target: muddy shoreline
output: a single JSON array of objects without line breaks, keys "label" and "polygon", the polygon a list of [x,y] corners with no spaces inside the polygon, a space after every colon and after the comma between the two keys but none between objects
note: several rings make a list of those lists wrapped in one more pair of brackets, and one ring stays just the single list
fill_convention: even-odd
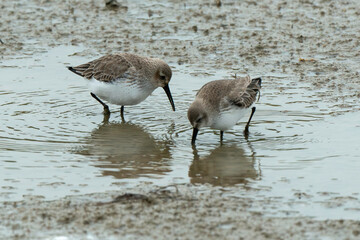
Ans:
[{"label": "muddy shoreline", "polygon": [[[317,220],[309,217],[285,218],[264,216],[266,205],[262,211],[249,211],[249,206],[263,204],[245,196],[226,196],[228,189],[216,188],[210,190],[205,187],[197,187],[189,185],[174,185],[167,187],[147,189],[139,186],[138,190],[131,192],[122,192],[100,193],[81,196],[71,196],[53,201],[44,201],[35,197],[28,197],[25,201],[3,203],[0,207],[0,216],[2,220],[2,237],[16,239],[57,239],[62,237],[66,239],[161,239],[175,238],[186,239],[202,238],[213,239],[224,237],[229,239],[357,239],[360,235],[360,222],[352,220]],[[265,200],[269,205],[272,200]]]},{"label": "muddy shoreline", "polygon": [[[280,86],[271,77],[287,78],[290,84],[301,82],[310,83],[309,91],[317,92],[320,99],[330,104],[329,114],[335,115],[344,112],[359,111],[360,85],[359,69],[360,57],[360,8],[357,1],[312,1],[301,0],[292,2],[267,0],[257,1],[223,1],[220,7],[213,1],[184,2],[176,0],[154,2],[148,1],[122,1],[117,9],[108,9],[103,1],[64,1],[60,0],[50,1],[42,0],[22,1],[1,1],[2,20],[0,24],[1,40],[0,45],[1,63],[6,65],[6,61],[21,56],[31,56],[61,45],[83,46],[86,50],[74,52],[74,56],[85,56],[91,59],[107,53],[121,51],[162,58],[172,65],[186,65],[199,70],[199,75],[207,76],[209,70],[226,70],[240,75],[262,76],[264,87],[278,88],[280,93],[289,86]],[[231,239],[359,239],[360,222],[355,220],[317,220],[306,216],[282,218],[268,216],[260,211],[248,211],[249,207],[257,206],[265,211],[275,204],[271,198],[258,201],[243,195],[235,197],[241,187],[236,186],[227,188],[189,185],[177,185],[165,188],[139,186],[135,189],[67,197],[53,201],[47,201],[35,196],[25,197],[23,201],[0,202],[0,239],[55,239],[62,236],[66,239],[126,239],[158,239],[173,238],[186,239],[203,238],[216,239],[225,237]],[[128,195],[113,202],[116,197],[129,193],[142,195]],[[311,108],[319,108],[318,102],[313,102]],[[172,81],[176,81],[176,73]]]},{"label": "muddy shoreline", "polygon": [[359,49],[359,28],[356,20],[359,19],[360,11],[356,1],[349,1],[345,3],[321,1],[298,1],[293,3],[267,0],[261,1],[231,2],[224,1],[219,8],[215,2],[202,1],[195,3],[184,3],[180,1],[164,1],[154,4],[150,2],[124,1],[115,10],[105,7],[104,1],[50,1],[36,0],[32,1],[14,1],[0,3],[6,17],[0,25],[1,36],[0,52],[4,60],[16,55],[30,55],[42,52],[45,48],[63,45],[83,45],[87,49],[74,55],[86,56],[90,59],[110,52],[130,52],[162,58],[172,65],[189,65],[200,70],[205,76],[208,69],[228,70],[234,73],[266,77],[270,83],[272,76],[287,78],[291,81],[310,82],[314,89],[328,89],[329,93],[320,96],[326,101],[333,102],[335,107],[341,104],[345,110],[358,109],[359,89],[360,83],[358,64],[360,60]]},{"label": "muddy shoreline", "polygon": [[[21,54],[32,54],[43,50],[40,46],[77,45],[81,44],[89,49],[77,54],[91,57],[117,51],[132,52],[144,55],[161,57],[173,64],[190,64],[199,69],[230,69],[236,72],[257,75],[280,73],[291,79],[302,81],[312,81],[315,87],[329,87],[333,90],[352,90],[350,96],[360,97],[354,85],[358,85],[359,73],[357,66],[360,57],[358,53],[359,45],[359,34],[356,22],[360,14],[356,1],[349,1],[345,4],[334,2],[314,1],[316,2],[301,1],[294,3],[267,0],[259,2],[247,1],[242,3],[224,2],[220,8],[212,3],[204,2],[184,4],[180,1],[165,1],[155,4],[148,2],[125,2],[116,10],[108,10],[102,1],[71,1],[67,2],[34,0],[29,2],[16,1],[0,3],[7,16],[0,25],[2,34],[0,49],[3,58]],[[38,47],[30,43],[35,42]]]}]

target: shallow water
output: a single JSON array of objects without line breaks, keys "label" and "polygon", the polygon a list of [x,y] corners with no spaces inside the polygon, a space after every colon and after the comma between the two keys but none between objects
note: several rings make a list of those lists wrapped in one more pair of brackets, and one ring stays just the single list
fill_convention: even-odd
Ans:
[{"label": "shallow water", "polygon": [[102,108],[90,95],[86,87],[86,82],[66,69],[66,65],[75,65],[91,60],[72,53],[84,51],[81,47],[67,46],[44,50],[36,55],[11,59],[0,63],[2,78],[0,85],[1,122],[0,133],[0,201],[11,201],[20,200],[28,195],[37,195],[49,200],[69,195],[116,190],[138,184],[168,185],[174,183],[206,184],[230,188],[235,185],[239,185],[239,196],[246,195],[265,202],[271,198],[273,207],[264,209],[250,209],[254,211],[264,211],[271,215],[286,216],[290,215],[309,216],[320,218],[339,218],[360,219],[359,181],[360,151],[358,140],[360,134],[359,113],[345,111],[340,107],[332,108],[318,97],[327,90],[314,91],[313,87],[303,82],[298,82],[279,72],[263,73],[263,88],[251,126],[248,140],[242,134],[246,117],[233,129],[225,133],[223,146],[219,144],[219,132],[209,129],[201,130],[198,136],[196,148],[192,148],[190,142],[192,131],[185,114],[197,90],[208,81],[231,76],[234,72],[218,71],[206,69],[193,69],[189,66],[170,63],[174,71],[170,86],[177,110],[173,113],[163,89],[158,89],[141,105],[125,107],[126,123],[122,123],[119,112],[119,106],[109,105],[114,112],[108,121],[103,119]]}]

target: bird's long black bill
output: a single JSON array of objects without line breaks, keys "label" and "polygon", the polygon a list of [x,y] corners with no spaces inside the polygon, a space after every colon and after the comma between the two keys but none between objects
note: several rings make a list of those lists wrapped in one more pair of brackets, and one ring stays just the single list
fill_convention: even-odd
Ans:
[{"label": "bird's long black bill", "polygon": [[175,111],[175,107],[173,99],[168,85],[167,85],[164,87],[163,88],[167,95],[172,107],[173,111]]},{"label": "bird's long black bill", "polygon": [[196,139],[199,129],[197,128],[193,128],[193,133],[191,143],[193,146],[195,143]]}]

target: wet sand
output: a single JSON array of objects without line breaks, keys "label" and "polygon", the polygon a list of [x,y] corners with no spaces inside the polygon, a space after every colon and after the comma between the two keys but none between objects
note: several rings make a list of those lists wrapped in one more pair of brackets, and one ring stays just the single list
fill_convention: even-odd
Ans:
[{"label": "wet sand", "polygon": [[178,185],[148,190],[141,186],[129,192],[119,192],[103,193],[72,197],[68,197],[54,201],[43,201],[34,197],[18,202],[3,204],[0,208],[0,216],[2,220],[2,238],[23,239],[162,239],[217,239],[221,238],[232,239],[358,239],[360,235],[360,222],[351,220],[331,220],[319,221],[307,217],[287,218],[265,217],[263,211],[248,211],[249,206],[258,205],[264,207],[271,204],[272,200],[256,201],[245,196],[232,196],[236,190],[227,190],[220,188],[196,187],[188,185]]},{"label": "wet sand", "polygon": [[[107,9],[103,1],[1,1],[0,6],[2,12],[0,52],[4,61],[20,55],[30,56],[56,46],[66,45],[83,46],[86,50],[74,54],[92,59],[99,55],[116,51],[131,52],[162,58],[172,65],[190,65],[205,77],[208,70],[230,70],[238,74],[249,74],[260,77],[265,72],[279,75],[279,71],[291,82],[307,82],[314,87],[308,91],[319,91],[319,99],[329,103],[334,115],[344,112],[359,111],[360,84],[359,71],[360,8],[357,1],[338,2],[328,1],[298,1],[290,3],[286,1],[223,1],[219,8],[215,2],[201,1],[190,3],[175,0],[153,3],[149,1],[124,1],[118,9]],[[353,220],[317,220],[306,216],[284,218],[267,216],[266,212],[277,202],[272,198],[255,199],[239,193],[237,185],[229,188],[215,187],[206,184],[201,186],[187,185],[170,186],[166,188],[140,185],[132,189],[123,189],[118,192],[101,193],[67,197],[53,201],[46,201],[39,197],[25,197],[23,201],[1,202],[0,207],[0,239],[53,239],[62,236],[72,239],[155,239],[173,238],[186,239],[202,238],[253,239],[360,239],[360,222]],[[269,86],[285,91],[289,86],[280,86],[269,77],[263,81]],[[257,207],[263,211],[249,211],[249,207]],[[313,108],[317,108],[317,103],[313,103]]]},{"label": "wet sand", "polygon": [[318,221],[307,218],[265,218],[261,212],[248,212],[247,207],[253,203],[251,199],[232,197],[221,197],[225,194],[220,189],[210,190],[179,186],[177,190],[160,189],[154,190],[150,193],[132,195],[128,193],[124,195],[120,193],[98,194],[80,197],[70,197],[52,202],[39,201],[35,199],[16,203],[1,208],[7,212],[15,207],[16,211],[5,215],[5,225],[11,229],[15,238],[31,238],[63,236],[67,236],[71,239],[91,239],[91,236],[100,239],[133,239],[144,238],[159,239],[178,238],[182,239],[207,238],[220,238],[225,236],[230,239],[322,239],[327,237],[331,239],[356,239],[359,235],[359,222],[348,220],[338,220]]},{"label": "wet sand", "polygon": [[113,52],[131,52],[143,55],[163,58],[171,64],[188,64],[204,73],[209,69],[230,70],[238,74],[248,74],[261,77],[263,72],[278,74],[279,71],[290,80],[312,82],[314,89],[328,89],[329,92],[321,93],[323,99],[345,109],[359,109],[357,102],[359,98],[359,28],[357,22],[360,10],[356,1],[339,2],[321,1],[299,1],[291,3],[271,0],[238,2],[234,1],[224,1],[219,8],[215,1],[202,1],[195,3],[186,3],[176,0],[153,3],[149,1],[122,1],[117,9],[108,9],[102,1],[73,2],[53,1],[21,1],[1,2],[4,17],[0,25],[1,37],[0,52],[4,60],[19,54],[33,54],[44,51],[49,47],[64,45],[82,45],[87,49],[73,54],[92,59],[100,55]]}]

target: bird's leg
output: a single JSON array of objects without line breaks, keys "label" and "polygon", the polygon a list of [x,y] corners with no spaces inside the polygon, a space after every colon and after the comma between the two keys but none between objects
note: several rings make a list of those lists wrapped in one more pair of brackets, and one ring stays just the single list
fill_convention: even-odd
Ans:
[{"label": "bird's leg", "polygon": [[221,145],[223,141],[223,137],[224,131],[220,130],[220,141]]},{"label": "bird's leg", "polygon": [[122,121],[125,122],[124,113],[124,106],[121,106],[121,110],[120,113]]},{"label": "bird's leg", "polygon": [[244,133],[246,134],[244,135],[248,135],[249,129],[249,125],[252,118],[256,110],[256,107],[252,107],[252,111],[249,119],[245,127]]},{"label": "bird's leg", "polygon": [[95,94],[91,92],[92,93],[90,93],[92,97],[96,99],[99,103],[103,105],[104,109],[104,114],[106,115],[110,115],[110,111],[108,106],[98,98]]}]

